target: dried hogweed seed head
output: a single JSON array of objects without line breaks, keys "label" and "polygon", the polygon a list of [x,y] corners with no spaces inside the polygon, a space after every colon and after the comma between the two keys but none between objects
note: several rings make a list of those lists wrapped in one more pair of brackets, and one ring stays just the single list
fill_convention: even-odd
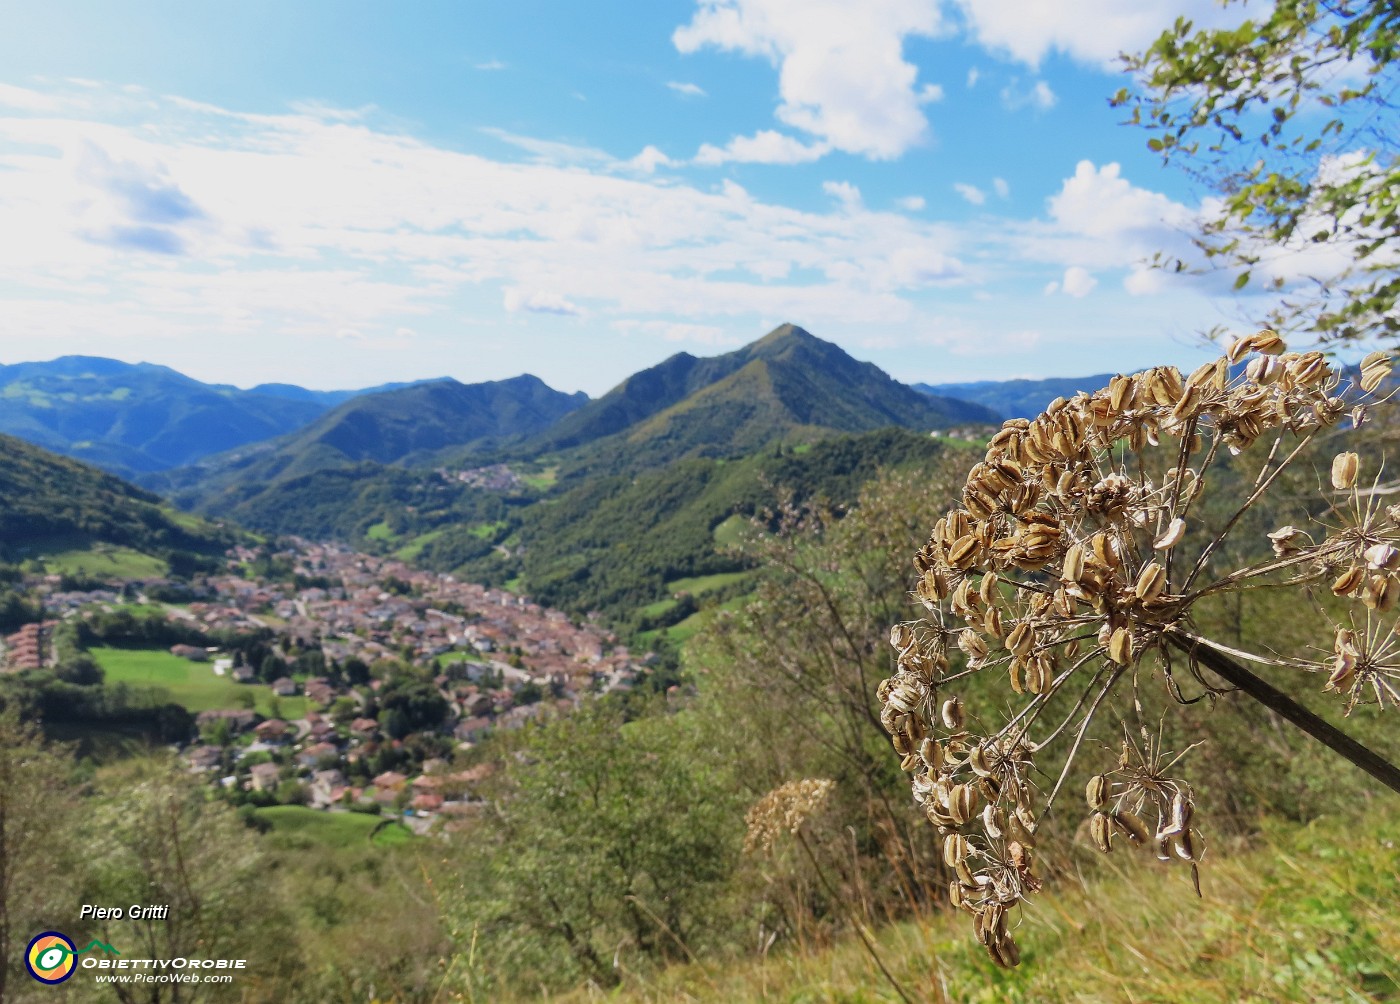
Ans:
[{"label": "dried hogweed seed head", "polygon": [[752,806],[746,815],[747,831],[745,843],[745,850],[767,852],[771,849],[776,839],[784,833],[796,833],[803,823],[820,809],[835,786],[835,782],[829,779],[802,779],[787,783],[771,791]]}]

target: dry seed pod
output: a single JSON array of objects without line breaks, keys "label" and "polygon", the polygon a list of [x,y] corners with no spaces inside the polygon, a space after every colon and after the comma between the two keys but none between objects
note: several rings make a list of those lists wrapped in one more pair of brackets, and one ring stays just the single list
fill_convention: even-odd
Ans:
[{"label": "dry seed pod", "polygon": [[964,716],[961,702],[957,697],[946,699],[941,708],[941,719],[944,726],[950,731],[959,731],[963,726]]},{"label": "dry seed pod", "polygon": [[1091,838],[1100,851],[1104,853],[1110,853],[1112,849],[1111,839],[1112,835],[1112,825],[1108,816],[1096,812],[1090,819],[1090,834]]},{"label": "dry seed pod", "polygon": [[978,662],[986,658],[988,653],[987,645],[979,633],[971,628],[967,628],[959,633],[958,644],[960,650],[972,660]]},{"label": "dry seed pod", "polygon": [[1391,571],[1395,570],[1400,564],[1400,549],[1385,543],[1378,543],[1366,549],[1363,555],[1368,565],[1373,569]]},{"label": "dry seed pod", "polygon": [[1139,600],[1143,602],[1149,602],[1157,598],[1164,590],[1166,583],[1166,571],[1161,565],[1154,561],[1144,565],[1135,584],[1134,591]]},{"label": "dry seed pod", "polygon": [[932,738],[926,738],[920,743],[919,754],[930,770],[939,771],[944,761],[943,749],[940,744]]},{"label": "dry seed pod", "polygon": [[987,946],[989,955],[996,964],[1004,968],[1012,969],[1019,965],[1021,958],[1018,945],[1013,937],[1007,936]]},{"label": "dry seed pod", "polygon": [[1183,538],[1185,531],[1185,522],[1183,518],[1177,516],[1169,524],[1166,530],[1153,544],[1155,550],[1164,550],[1173,547]]},{"label": "dry seed pod", "polygon": [[995,840],[1000,839],[1004,833],[1000,810],[995,804],[988,802],[984,807],[981,814],[981,820],[984,831],[989,839]]},{"label": "dry seed pod", "polygon": [[1333,582],[1331,589],[1334,595],[1345,596],[1355,591],[1366,579],[1365,570],[1358,566],[1352,566]]},{"label": "dry seed pod", "polygon": [[1114,819],[1128,836],[1133,843],[1140,845],[1145,845],[1152,839],[1152,835],[1145,823],[1136,814],[1129,810],[1124,809],[1117,811],[1114,815]]},{"label": "dry seed pod", "polygon": [[970,567],[975,559],[978,545],[976,538],[969,534],[958,539],[949,550],[947,560],[949,565],[960,570],[965,570]]},{"label": "dry seed pod", "polygon": [[1172,849],[1178,858],[1191,862],[1198,861],[1201,849],[1201,844],[1195,831],[1188,828],[1183,830],[1172,837]]},{"label": "dry seed pod", "polygon": [[1108,803],[1108,797],[1109,785],[1106,777],[1102,775],[1095,775],[1089,779],[1086,788],[1086,799],[1091,810],[1098,812],[1104,811]]},{"label": "dry seed pod", "polygon": [[1278,355],[1286,351],[1286,344],[1275,330],[1265,328],[1252,336],[1251,341],[1253,350],[1262,353],[1272,355]]},{"label": "dry seed pod", "polygon": [[948,896],[949,904],[955,909],[961,909],[967,906],[961,882],[956,879],[950,883]]},{"label": "dry seed pod", "polygon": [[1173,827],[1182,831],[1188,827],[1194,810],[1192,804],[1183,791],[1178,790],[1174,795],[1171,808],[1171,819]]},{"label": "dry seed pod", "polygon": [[1023,660],[1028,657],[1033,649],[1035,640],[1034,632],[1028,621],[1020,621],[1007,637],[1005,642],[1007,649]]},{"label": "dry seed pod", "polygon": [[1392,368],[1392,360],[1389,354],[1382,351],[1370,353],[1362,361],[1360,386],[1364,392],[1370,393],[1376,390],[1379,386],[1389,375]]},{"label": "dry seed pod", "polygon": [[991,777],[993,773],[983,746],[979,745],[973,749],[969,756],[968,763],[976,775],[982,778]]},{"label": "dry seed pod", "polygon": [[1108,645],[1108,653],[1111,660],[1120,665],[1128,665],[1133,659],[1133,640],[1130,631],[1125,627],[1120,627],[1113,631],[1110,637]]},{"label": "dry seed pod", "polygon": [[944,838],[943,847],[943,858],[947,866],[952,868],[964,861],[967,856],[970,846],[966,838],[959,834],[951,834]]},{"label": "dry seed pod", "polygon": [[978,797],[976,790],[972,785],[963,784],[955,786],[950,794],[948,812],[960,827],[976,816]]},{"label": "dry seed pod", "polygon": [[1334,457],[1331,469],[1331,483],[1336,490],[1349,490],[1355,485],[1359,469],[1359,455],[1354,452],[1343,452]]}]

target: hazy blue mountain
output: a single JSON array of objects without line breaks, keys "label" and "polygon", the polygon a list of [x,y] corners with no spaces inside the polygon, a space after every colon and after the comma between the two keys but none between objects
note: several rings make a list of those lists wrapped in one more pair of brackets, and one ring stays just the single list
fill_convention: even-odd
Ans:
[{"label": "hazy blue mountain", "polygon": [[67,356],[52,360],[0,366],[0,431],[128,476],[181,466],[246,444],[282,435],[306,425],[335,405],[364,391],[309,391],[288,385],[268,385],[250,390],[202,383],[167,367],[147,363],[131,364],[101,357]]},{"label": "hazy blue mountain", "polygon": [[1006,418],[1019,417],[1032,418],[1041,412],[1055,397],[1069,397],[1080,391],[1093,392],[1105,386],[1114,374],[1100,374],[1082,377],[1008,380],[941,384],[933,385],[922,383],[912,385],[915,389],[924,393],[984,406]]}]

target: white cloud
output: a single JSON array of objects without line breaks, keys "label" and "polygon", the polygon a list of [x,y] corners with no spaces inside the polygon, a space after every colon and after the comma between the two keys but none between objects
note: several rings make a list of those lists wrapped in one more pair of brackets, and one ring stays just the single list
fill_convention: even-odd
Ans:
[{"label": "white cloud", "polygon": [[980,77],[980,72],[978,68],[974,66],[968,70],[966,78],[966,87],[970,89],[976,86]]},{"label": "white cloud", "polygon": [[[140,117],[63,109],[61,114],[0,115],[0,317],[0,352],[14,359],[39,344],[103,354],[143,353],[178,362],[175,346],[204,374],[246,372],[257,352],[306,360],[341,331],[361,332],[367,351],[388,353],[406,343],[392,332],[411,327],[416,356],[394,357],[395,375],[427,365],[470,324],[492,325],[508,310],[522,323],[535,313],[578,315],[603,326],[630,318],[656,318],[749,332],[755,319],[795,319],[828,332],[839,325],[901,324],[918,314],[910,297],[920,290],[970,281],[961,251],[970,241],[946,224],[865,208],[852,185],[829,187],[841,207],[807,212],[759,198],[727,179],[708,191],[673,177],[654,182],[639,170],[665,155],[645,150],[629,164],[598,151],[496,131],[491,135],[536,156],[522,163],[438,147],[361,118],[315,113],[251,114],[150,95]],[[181,242],[163,255],[91,238],[117,224],[166,228]]]},{"label": "white cloud", "polygon": [[1149,244],[1165,230],[1189,226],[1193,215],[1191,210],[1159,193],[1135,186],[1122,176],[1120,164],[1110,163],[1098,168],[1089,160],[1076,164],[1075,174],[1064,182],[1060,191],[1049,200],[1050,215],[1058,223],[1071,232],[1094,238],[1105,238],[1136,234],[1147,235]]},{"label": "white cloud", "polygon": [[1081,298],[1088,295],[1097,284],[1097,280],[1084,268],[1080,266],[1070,266],[1065,272],[1060,286],[1066,294],[1075,298]]},{"label": "white cloud", "polygon": [[1009,185],[1006,180],[1000,177],[995,177],[992,182],[993,188],[998,197],[1002,199],[1009,199],[1010,191]]},{"label": "white cloud", "polygon": [[986,196],[984,192],[978,188],[972,185],[964,183],[956,183],[951,187],[964,199],[971,204],[980,206],[984,204],[986,200]]},{"label": "white cloud", "polygon": [[513,287],[506,290],[503,299],[503,305],[507,311],[513,313],[521,311],[536,313],[576,316],[581,313],[580,308],[563,296],[557,293],[538,290],[524,290],[518,287]]},{"label": "white cloud", "polygon": [[858,187],[850,183],[842,181],[824,181],[822,187],[825,193],[835,198],[848,210],[854,210],[862,208],[862,197]]},{"label": "white cloud", "polygon": [[666,86],[677,93],[687,97],[702,97],[707,96],[705,90],[698,85],[691,82],[687,82],[667,81]]},{"label": "white cloud", "polygon": [[675,166],[675,162],[670,157],[653,145],[648,145],[637,155],[627,162],[627,166],[647,174],[651,174],[659,167],[668,167]]},{"label": "white cloud", "polygon": [[498,59],[492,59],[475,63],[474,68],[480,71],[500,71],[506,69],[508,64]]},{"label": "white cloud", "polygon": [[857,5],[844,0],[699,0],[692,21],[674,31],[673,42],[681,53],[693,53],[706,46],[766,58],[779,67],[780,103],[774,113],[781,122],[814,136],[825,147],[881,160],[897,157],[926,137],[928,124],[920,106],[942,92],[917,86],[918,69],[903,58],[903,40],[910,36],[933,37],[942,29],[939,0],[869,0]]},{"label": "white cloud", "polygon": [[1179,16],[1184,16],[1198,27],[1221,27],[1237,24],[1254,11],[1241,5],[1223,9],[1218,0],[1135,0],[1129,4],[1119,0],[1075,0],[1074,4],[1059,0],[956,0],[969,34],[983,47],[1006,54],[1034,68],[1051,52],[1059,52],[1081,62],[1104,67],[1114,64],[1121,51],[1139,51],[1147,47]]},{"label": "white cloud", "polygon": [[920,196],[907,196],[896,199],[896,205],[905,210],[913,212],[923,211],[926,207],[926,201],[924,197]]},{"label": "white cloud", "polygon": [[1018,81],[1014,80],[1005,86],[1001,92],[1001,98],[1004,106],[1010,110],[1017,110],[1028,107],[1043,111],[1052,107],[1057,103],[1058,99],[1053,90],[1044,80],[1037,80],[1029,88],[1022,90]]},{"label": "white cloud", "polygon": [[714,166],[729,162],[791,165],[818,160],[828,152],[830,147],[822,143],[808,145],[793,137],[770,130],[762,130],[751,137],[734,137],[723,149],[709,144],[703,144],[694,158],[694,163],[704,166]]}]

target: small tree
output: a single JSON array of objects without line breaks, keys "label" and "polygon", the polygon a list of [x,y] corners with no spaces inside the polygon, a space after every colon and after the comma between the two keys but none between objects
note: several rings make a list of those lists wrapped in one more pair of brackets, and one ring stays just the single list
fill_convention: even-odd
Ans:
[{"label": "small tree", "polygon": [[[1287,298],[1269,320],[1278,330],[1302,329],[1331,340],[1400,335],[1400,274],[1394,269],[1400,241],[1400,170],[1394,129],[1388,124],[1397,78],[1396,54],[1400,49],[1400,14],[1393,4],[1352,0],[1281,0],[1262,8],[1266,16],[1231,29],[1199,30],[1181,19],[1144,53],[1126,59],[1127,68],[1140,76],[1141,93],[1120,89],[1114,103],[1132,108],[1132,120],[1154,131],[1147,145],[1219,190],[1195,243],[1208,259],[1233,270],[1237,290],[1253,283],[1287,291]],[[1184,268],[1180,259],[1158,258],[1158,264]]]},{"label": "small tree", "polygon": [[[911,779],[914,797],[943,838],[943,859],[955,872],[948,898],[974,916],[977,936],[998,965],[1017,965],[1020,952],[1008,931],[1008,912],[1039,887],[1033,861],[1038,824],[1054,805],[1097,717],[1117,690],[1132,687],[1128,726],[1113,740],[1118,752],[1088,780],[1091,838],[1105,852],[1126,841],[1195,868],[1204,848],[1192,786],[1180,770],[1186,750],[1166,750],[1161,726],[1144,720],[1138,685],[1151,671],[1183,705],[1182,682],[1193,681],[1209,696],[1226,692],[1219,680],[1269,708],[1399,793],[1400,770],[1245,668],[1243,663],[1319,674],[1350,711],[1362,702],[1400,702],[1400,643],[1391,612],[1400,598],[1400,507],[1383,508],[1360,484],[1359,454],[1343,451],[1331,464],[1332,493],[1319,509],[1271,532],[1257,557],[1224,564],[1225,543],[1319,436],[1349,413],[1358,425],[1366,416],[1363,403],[1390,373],[1390,359],[1378,352],[1363,361],[1359,387],[1347,390],[1319,352],[1289,353],[1273,330],[1236,341],[1228,356],[1184,376],[1171,366],[1115,378],[1106,389],[1057,401],[1034,421],[1012,420],[992,439],[984,461],[970,470],[958,507],[939,520],[915,560],[926,618],[896,625],[891,633],[900,668],[880,685],[881,719]],[[1225,595],[1257,587],[1289,590],[1326,625],[1325,648],[1296,653],[1247,651],[1201,634],[1196,613]],[[993,706],[968,708],[957,695],[960,680],[994,671],[1005,673],[1010,692]],[[1255,474],[1229,462],[1230,456],[1266,450]],[[1212,493],[1228,501],[1213,522],[1205,518]],[[1052,766],[1053,785],[1043,793],[1038,776]],[[1232,378],[1232,365],[1253,354],[1244,372]]]}]

